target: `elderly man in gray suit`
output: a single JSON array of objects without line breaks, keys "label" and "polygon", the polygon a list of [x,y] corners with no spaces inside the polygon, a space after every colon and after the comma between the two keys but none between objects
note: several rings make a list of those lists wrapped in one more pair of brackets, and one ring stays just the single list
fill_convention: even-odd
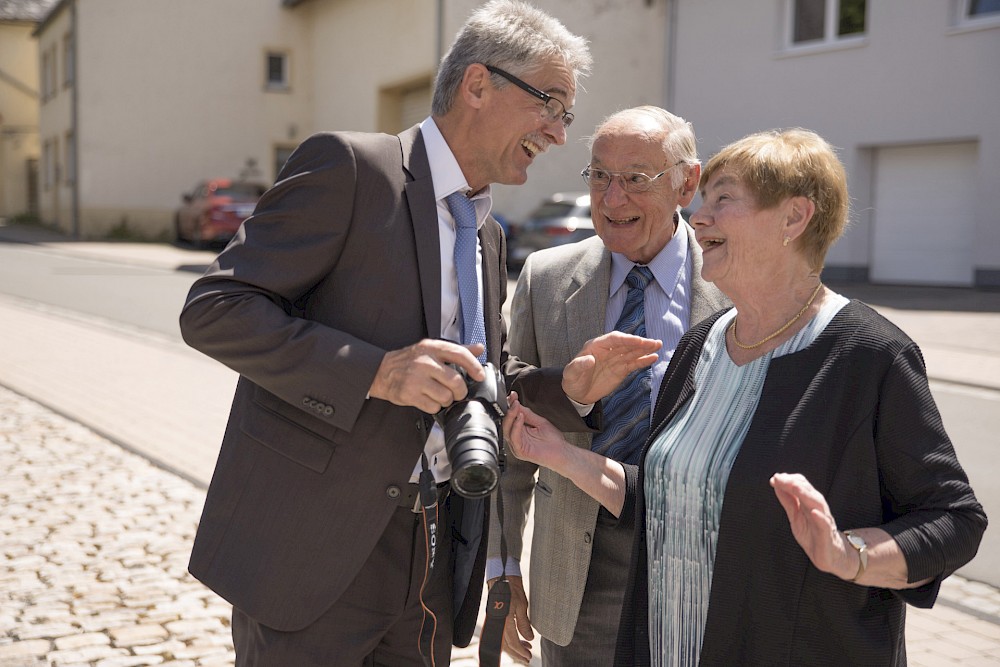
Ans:
[{"label": "elderly man in gray suit", "polygon": [[[728,303],[716,288],[700,279],[701,253],[691,228],[678,213],[692,201],[701,175],[692,124],[658,107],[646,106],[616,112],[601,123],[591,139],[591,162],[582,174],[590,189],[596,238],[532,253],[520,274],[512,305],[510,352],[537,366],[559,366],[568,362],[585,341],[617,329],[661,340],[663,344],[652,370],[636,371],[604,403],[604,432],[567,434],[572,442],[624,462],[637,455],[648,433],[650,408],[679,337],[692,325]],[[510,456],[502,482],[509,556],[506,570],[514,594],[504,636],[505,651],[526,661],[531,657],[532,624],[540,634],[544,666],[605,667],[613,662],[616,635],[627,574],[631,537],[616,529],[617,519],[565,478]],[[536,501],[530,575],[531,619],[519,569],[525,525],[532,495]],[[500,576],[499,527],[493,520],[487,577]]]}]

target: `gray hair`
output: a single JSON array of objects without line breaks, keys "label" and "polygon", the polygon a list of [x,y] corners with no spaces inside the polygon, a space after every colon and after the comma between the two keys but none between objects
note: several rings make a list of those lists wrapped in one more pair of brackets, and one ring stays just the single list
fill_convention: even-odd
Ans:
[{"label": "gray hair", "polygon": [[[697,143],[692,123],[657,106],[645,105],[615,112],[599,123],[594,133],[588,140],[588,148],[592,150],[594,143],[603,133],[623,126],[627,127],[640,115],[651,119],[658,124],[658,130],[650,135],[652,139],[657,139],[661,142],[666,159],[671,164],[682,162],[690,167],[700,164],[697,153]],[[672,189],[677,189],[684,182],[685,174],[680,170],[675,170],[670,173]]]},{"label": "gray hair", "polygon": [[[442,116],[449,112],[468,66],[477,63],[495,66],[518,76],[556,59],[561,59],[573,73],[574,81],[589,74],[593,61],[586,40],[569,32],[560,21],[520,0],[493,0],[474,11],[441,61],[435,84],[432,103],[432,114]],[[493,76],[498,89],[509,83],[501,77]]]}]

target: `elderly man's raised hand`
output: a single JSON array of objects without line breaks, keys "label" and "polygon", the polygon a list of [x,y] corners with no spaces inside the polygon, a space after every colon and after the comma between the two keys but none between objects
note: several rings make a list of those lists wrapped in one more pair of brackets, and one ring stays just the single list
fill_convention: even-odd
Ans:
[{"label": "elderly man's raised hand", "polygon": [[582,404],[592,404],[612,393],[632,371],[652,365],[657,359],[657,352],[662,346],[661,341],[613,331],[588,341],[577,355],[564,369],[562,387],[568,397]]}]

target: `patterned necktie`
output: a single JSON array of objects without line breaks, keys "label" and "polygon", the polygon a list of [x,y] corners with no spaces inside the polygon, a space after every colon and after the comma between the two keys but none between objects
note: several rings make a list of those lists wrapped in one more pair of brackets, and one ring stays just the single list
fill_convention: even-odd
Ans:
[{"label": "patterned necktie", "polygon": [[[649,432],[652,373],[650,366],[631,373],[614,392],[604,400],[604,427],[603,432],[593,435],[591,450],[623,463],[637,464],[644,444]],[[629,287],[622,313],[616,325],[616,330],[645,337],[646,333],[644,313],[644,290],[653,277],[649,268],[644,266],[634,266],[625,280]]]},{"label": "patterned necktie", "polygon": [[482,301],[478,283],[476,262],[477,246],[477,224],[474,203],[461,192],[454,192],[445,199],[456,223],[456,241],[454,251],[454,261],[457,275],[462,319],[462,343],[467,345],[477,343],[484,345],[484,352],[478,357],[481,363],[486,363],[485,345],[486,341]]}]

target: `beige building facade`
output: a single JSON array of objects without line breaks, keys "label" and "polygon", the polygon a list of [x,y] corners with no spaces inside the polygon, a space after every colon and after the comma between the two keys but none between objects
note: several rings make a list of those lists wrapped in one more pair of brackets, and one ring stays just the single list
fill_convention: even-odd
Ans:
[{"label": "beige building facade", "polygon": [[37,212],[38,186],[38,164],[40,153],[39,130],[39,60],[36,41],[32,38],[32,31],[45,8],[36,3],[16,2],[0,0],[0,218],[8,220],[34,216]]}]

